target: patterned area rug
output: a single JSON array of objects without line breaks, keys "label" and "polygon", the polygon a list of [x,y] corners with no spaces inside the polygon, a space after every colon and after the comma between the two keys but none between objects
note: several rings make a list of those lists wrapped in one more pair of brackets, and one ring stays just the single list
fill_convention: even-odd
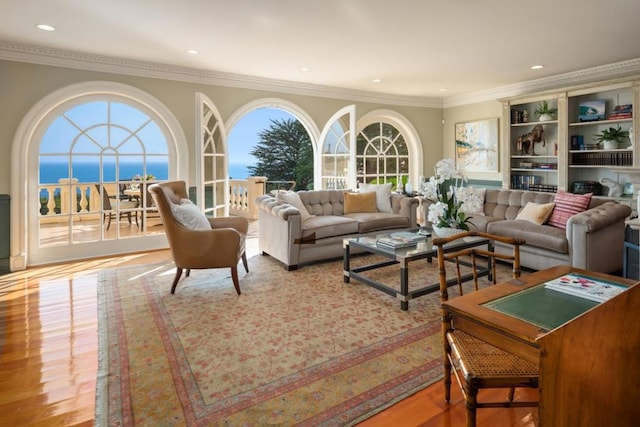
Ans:
[{"label": "patterned area rug", "polygon": [[[168,263],[101,271],[99,287],[99,320],[100,354],[95,425],[219,425],[230,426],[275,425],[352,425],[442,378],[438,295],[434,293],[411,301],[408,313],[401,311],[397,300],[358,282],[343,284],[341,261],[319,263],[288,272],[270,257],[256,256],[249,259],[250,274],[239,268],[242,296],[235,293],[228,269],[192,271],[191,277],[182,279],[174,296],[169,293],[175,269]],[[436,263],[423,262],[411,264],[411,281],[420,284],[437,281]],[[392,266],[375,272],[377,278],[388,283],[398,283],[398,267]],[[374,256],[356,257],[355,264],[371,262]],[[509,277],[504,266],[498,276]]]}]

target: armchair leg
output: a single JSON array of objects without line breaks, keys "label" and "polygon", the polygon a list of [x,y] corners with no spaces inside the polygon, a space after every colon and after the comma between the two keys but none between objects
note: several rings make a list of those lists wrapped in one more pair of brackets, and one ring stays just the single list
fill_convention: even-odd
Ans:
[{"label": "armchair leg", "polygon": [[245,270],[247,273],[249,272],[247,259],[246,254],[246,252],[243,252],[242,256],[242,260]]},{"label": "armchair leg", "polygon": [[189,277],[190,275],[190,273],[191,269],[189,268],[187,268],[186,271],[186,277]]},{"label": "armchair leg", "polygon": [[233,279],[234,286],[238,295],[242,294],[241,293],[239,283],[237,270],[237,266],[233,266],[232,268],[231,266],[232,281]]},{"label": "armchair leg", "polygon": [[171,290],[171,294],[174,294],[177,286],[177,284],[182,274],[183,269],[179,267],[176,267],[176,275],[175,275]]}]

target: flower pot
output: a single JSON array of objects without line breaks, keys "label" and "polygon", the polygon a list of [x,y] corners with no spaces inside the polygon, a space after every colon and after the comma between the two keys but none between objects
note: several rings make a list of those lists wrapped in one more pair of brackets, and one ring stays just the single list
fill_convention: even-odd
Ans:
[{"label": "flower pot", "polygon": [[605,150],[609,150],[618,149],[618,141],[614,140],[604,140],[603,142],[603,146]]},{"label": "flower pot", "polygon": [[439,227],[435,225],[432,226],[433,230],[437,236],[443,238],[453,236],[459,234],[464,233],[466,230],[444,227]]},{"label": "flower pot", "polygon": [[539,117],[539,121],[543,122],[545,121],[549,121],[553,120],[553,116],[550,114],[541,114]]}]

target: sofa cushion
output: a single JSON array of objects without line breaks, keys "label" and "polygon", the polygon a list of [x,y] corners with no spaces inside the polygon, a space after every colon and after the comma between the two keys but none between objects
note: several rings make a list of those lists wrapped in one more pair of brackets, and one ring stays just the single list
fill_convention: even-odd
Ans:
[{"label": "sofa cushion", "polygon": [[555,206],[552,214],[549,219],[548,224],[557,228],[566,229],[567,222],[571,216],[587,210],[591,200],[592,193],[589,193],[581,195],[564,192],[558,192],[555,199]]},{"label": "sofa cushion", "polygon": [[302,237],[305,241],[310,238],[315,239],[345,235],[359,232],[358,231],[358,223],[355,219],[344,216],[322,215],[318,215],[310,218],[304,222],[302,232]]},{"label": "sofa cushion", "polygon": [[286,203],[298,209],[300,213],[302,221],[304,221],[312,216],[308,211],[302,202],[301,198],[296,192],[290,191],[284,192],[276,192],[276,202]]},{"label": "sofa cushion", "polygon": [[344,215],[347,217],[356,220],[358,224],[358,232],[363,233],[378,230],[382,230],[398,228],[410,228],[412,224],[409,224],[409,218],[401,215],[381,212],[377,212],[375,213],[355,213]]},{"label": "sofa cushion", "polygon": [[555,197],[555,193],[547,193],[519,190],[487,189],[485,197],[485,202],[484,209],[485,215],[501,219],[507,219],[511,220],[515,219],[520,210],[529,202],[541,204],[553,202]]},{"label": "sofa cushion", "polygon": [[485,188],[461,187],[456,190],[456,197],[462,204],[460,211],[470,216],[484,216],[484,205],[486,190]]},{"label": "sofa cushion", "polygon": [[344,192],[344,214],[357,213],[363,212],[366,213],[373,213],[377,212],[376,199],[376,192],[362,193],[356,193]]},{"label": "sofa cushion", "polygon": [[548,220],[552,213],[555,203],[538,204],[533,202],[528,202],[524,208],[520,211],[516,217],[516,220],[524,220],[540,225],[544,224]]},{"label": "sofa cushion", "polygon": [[310,215],[342,215],[343,213],[344,195],[343,197],[344,190],[301,190],[297,192]]},{"label": "sofa cushion", "polygon": [[469,220],[470,228],[480,231],[486,232],[488,224],[497,221],[501,221],[502,219],[489,216],[474,216]]},{"label": "sofa cushion", "polygon": [[487,232],[493,234],[509,237],[520,238],[525,240],[527,246],[532,246],[542,248],[567,255],[569,248],[565,230],[547,225],[539,225],[528,221],[514,220],[493,221],[487,225]]},{"label": "sofa cushion", "polygon": [[377,211],[381,212],[385,212],[389,213],[392,212],[391,199],[391,189],[392,183],[382,184],[377,185],[371,184],[360,183],[359,186],[360,192],[363,193],[376,192],[376,203]]}]

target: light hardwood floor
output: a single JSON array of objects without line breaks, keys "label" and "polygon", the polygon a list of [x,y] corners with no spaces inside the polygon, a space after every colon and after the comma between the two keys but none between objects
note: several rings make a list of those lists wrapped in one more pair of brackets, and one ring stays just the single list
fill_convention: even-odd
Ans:
[{"label": "light hardwood floor", "polygon": [[[97,319],[96,280],[99,269],[171,260],[168,250],[34,268],[0,277],[0,426],[64,426],[93,425],[97,366]],[[362,427],[391,426],[463,426],[465,421],[465,406],[457,386],[452,384],[452,403],[447,405],[443,400],[443,382],[438,382],[362,423]],[[483,409],[478,412],[478,426],[536,426],[538,417],[536,409],[520,408],[516,409]],[[490,391],[491,398],[506,396],[506,390]],[[522,397],[531,399],[531,391]]]}]

